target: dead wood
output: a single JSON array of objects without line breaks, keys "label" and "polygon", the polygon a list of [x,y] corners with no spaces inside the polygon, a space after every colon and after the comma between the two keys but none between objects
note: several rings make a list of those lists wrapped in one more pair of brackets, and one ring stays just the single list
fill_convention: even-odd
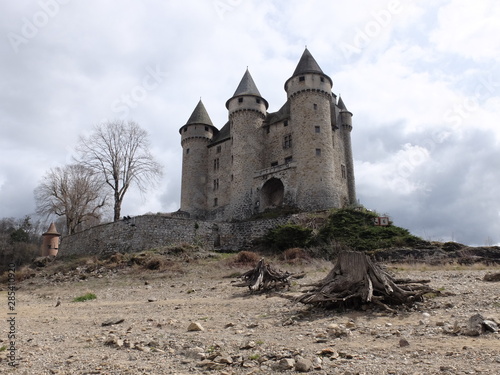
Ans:
[{"label": "dead wood", "polygon": [[383,307],[390,311],[394,311],[387,305],[407,305],[422,300],[425,293],[440,293],[425,285],[418,285],[424,281],[420,280],[415,282],[408,280],[396,280],[369,259],[363,252],[341,252],[336,264],[326,277],[315,284],[313,289],[296,298],[297,302],[332,308],[339,307],[357,308],[366,303],[373,303]]},{"label": "dead wood", "polygon": [[283,272],[274,268],[269,264],[265,264],[263,257],[254,269],[248,271],[240,276],[238,277],[244,281],[233,286],[244,287],[248,287],[250,290],[255,291],[259,290],[282,289],[290,286],[290,279],[294,274],[287,272]]}]

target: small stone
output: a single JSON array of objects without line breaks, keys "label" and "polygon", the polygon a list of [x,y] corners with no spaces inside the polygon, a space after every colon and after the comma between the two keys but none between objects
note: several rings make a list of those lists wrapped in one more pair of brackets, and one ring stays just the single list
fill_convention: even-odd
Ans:
[{"label": "small stone", "polygon": [[410,345],[408,341],[406,339],[402,338],[399,341],[399,346],[402,347],[406,347]]},{"label": "small stone", "polygon": [[249,341],[247,342],[240,347],[240,350],[246,350],[251,349],[255,347],[256,347],[256,342],[254,341]]},{"label": "small stone", "polygon": [[148,302],[155,302],[158,300],[156,298],[152,297],[150,298],[148,298]]},{"label": "small stone", "polygon": [[326,357],[331,357],[335,358],[338,357],[338,354],[333,348],[329,347],[323,349],[317,353],[318,355]]},{"label": "small stone", "polygon": [[288,370],[294,368],[295,364],[295,360],[292,358],[284,358],[280,360],[278,364],[279,369],[284,370]]},{"label": "small stone", "polygon": [[187,331],[189,332],[200,331],[204,331],[204,329],[202,325],[199,323],[197,322],[193,322],[188,326]]},{"label": "small stone", "polygon": [[295,370],[299,372],[307,372],[311,370],[313,366],[313,362],[308,359],[303,358],[298,356],[295,365]]}]

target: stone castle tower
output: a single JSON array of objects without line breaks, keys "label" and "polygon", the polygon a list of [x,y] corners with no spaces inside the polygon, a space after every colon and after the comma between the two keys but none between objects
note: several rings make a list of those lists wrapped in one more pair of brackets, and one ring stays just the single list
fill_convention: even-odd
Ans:
[{"label": "stone castle tower", "polygon": [[183,153],[181,203],[180,211],[188,213],[191,217],[222,220],[240,220],[275,207],[288,206],[307,211],[341,207],[356,203],[355,186],[350,134],[352,129],[352,113],[348,111],[341,98],[332,93],[333,82],[322,70],[306,48],[293,74],[285,83],[287,102],[275,113],[267,113],[268,103],[261,95],[255,83],[247,69],[233,96],[226,103],[229,120],[220,130],[214,126],[201,100],[186,123],[180,130]]}]

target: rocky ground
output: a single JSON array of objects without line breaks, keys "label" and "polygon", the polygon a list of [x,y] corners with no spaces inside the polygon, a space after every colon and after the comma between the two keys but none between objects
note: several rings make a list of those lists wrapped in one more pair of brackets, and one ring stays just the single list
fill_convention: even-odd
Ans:
[{"label": "rocky ground", "polygon": [[[500,374],[500,334],[479,328],[475,331],[468,327],[469,318],[477,314],[492,322],[500,322],[500,282],[483,281],[484,274],[500,272],[500,267],[460,266],[390,265],[397,278],[429,279],[432,287],[440,291],[441,295],[429,295],[423,302],[394,314],[372,307],[362,311],[328,311],[297,304],[273,294],[250,294],[248,289],[233,287],[234,274],[250,269],[250,265],[238,266],[225,259],[209,258],[171,261],[154,270],[146,270],[138,266],[119,268],[91,265],[64,271],[54,265],[34,270],[32,277],[16,283],[16,359],[20,364],[15,368],[8,365],[7,284],[0,285],[3,316],[0,333],[0,373],[5,374],[288,374],[300,372],[321,374]],[[278,264],[279,268],[293,272],[306,271],[306,277],[293,282],[289,295],[298,295],[305,284],[321,280],[333,266],[330,262],[310,261],[302,264]],[[74,298],[93,292],[98,298],[82,302],[73,302]]]}]

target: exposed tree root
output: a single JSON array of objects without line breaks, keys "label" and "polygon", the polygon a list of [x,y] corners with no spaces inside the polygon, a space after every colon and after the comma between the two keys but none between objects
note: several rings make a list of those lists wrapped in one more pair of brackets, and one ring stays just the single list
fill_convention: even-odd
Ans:
[{"label": "exposed tree root", "polygon": [[396,280],[371,261],[363,252],[341,252],[335,266],[324,279],[315,284],[313,288],[294,300],[298,302],[331,308],[342,307],[357,308],[364,304],[373,303],[383,307],[387,310],[394,311],[387,305],[409,305],[422,300],[425,293],[432,293],[439,294],[439,292],[425,285],[418,285],[425,283],[425,280],[414,281],[408,280]]}]

